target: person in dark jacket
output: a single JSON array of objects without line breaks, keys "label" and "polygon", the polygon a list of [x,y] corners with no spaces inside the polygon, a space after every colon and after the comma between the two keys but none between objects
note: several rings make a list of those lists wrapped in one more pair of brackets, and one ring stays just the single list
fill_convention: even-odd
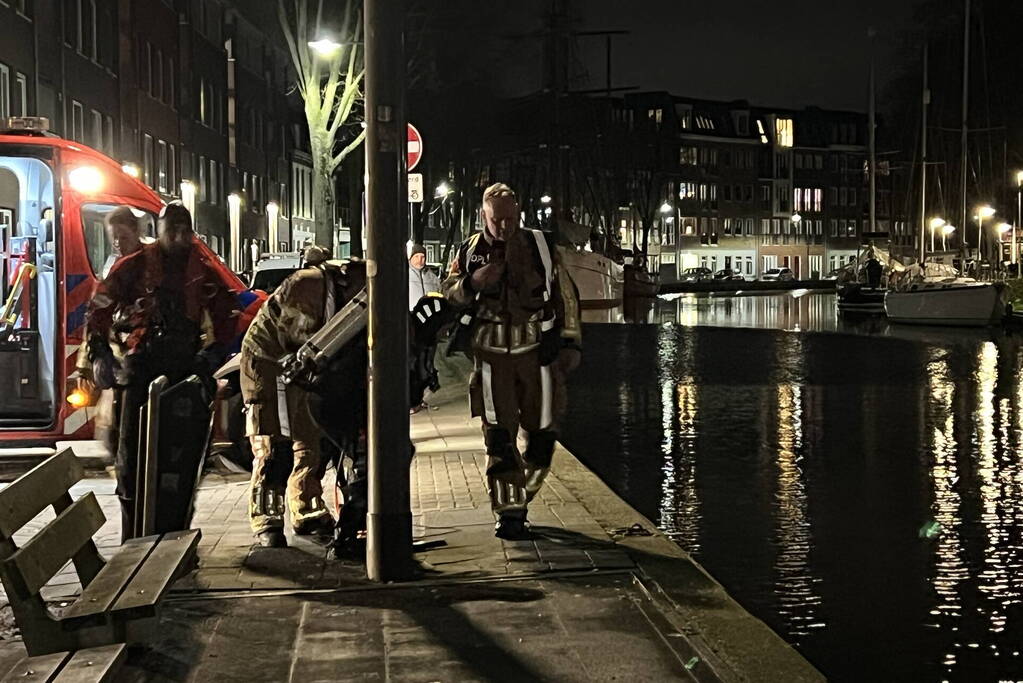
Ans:
[{"label": "person in dark jacket", "polygon": [[[119,436],[116,456],[117,490],[122,510],[122,538],[130,538],[134,527],[134,506],[139,439],[139,410],[147,401],[150,382],[163,375],[172,385],[195,373],[212,382],[212,369],[220,362],[236,331],[237,300],[204,254],[194,246],[196,240],[189,211],[176,201],[163,208],[158,223],[158,240],[115,263],[107,277],[99,283],[88,308],[86,335],[94,380],[99,388],[109,388],[119,383],[124,389],[119,420]],[[111,344],[118,345],[121,361],[116,360]]]}]

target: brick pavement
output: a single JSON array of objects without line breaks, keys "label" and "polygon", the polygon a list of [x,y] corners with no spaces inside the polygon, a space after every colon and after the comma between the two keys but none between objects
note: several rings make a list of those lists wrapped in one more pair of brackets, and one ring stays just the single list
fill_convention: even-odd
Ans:
[{"label": "brick pavement", "polygon": [[[570,454],[558,448],[551,475],[530,510],[534,539],[514,542],[495,539],[484,474],[480,425],[468,419],[464,399],[459,397],[413,417],[411,431],[418,451],[410,472],[415,538],[443,544],[415,556],[424,570],[419,581],[383,587],[367,583],[361,564],[329,558],[325,549],[305,539],[292,537],[289,549],[254,548],[247,520],[247,477],[239,474],[207,474],[197,495],[194,525],[202,529],[198,570],[180,580],[165,604],[160,631],[132,655],[119,680],[192,681],[475,680],[717,680],[722,660],[735,669],[752,662],[737,680],[774,680],[767,667],[785,666],[790,681],[818,680],[816,673],[765,627],[732,603],[724,591],[663,536],[635,540],[611,535],[611,530],[638,521],[649,529],[653,526],[617,498]],[[108,519],[96,540],[104,552],[117,546],[119,515],[111,479],[83,481],[72,495],[95,492]],[[67,567],[46,588],[47,598],[65,601],[79,586]],[[24,653],[19,640],[0,629],[0,673]],[[700,620],[709,616],[722,622],[720,633],[738,633],[732,641],[715,633],[701,647],[692,643]],[[662,574],[661,584],[649,584],[648,569]],[[723,655],[733,647],[740,649],[739,664]],[[53,516],[44,514],[26,529],[27,534]]]}]

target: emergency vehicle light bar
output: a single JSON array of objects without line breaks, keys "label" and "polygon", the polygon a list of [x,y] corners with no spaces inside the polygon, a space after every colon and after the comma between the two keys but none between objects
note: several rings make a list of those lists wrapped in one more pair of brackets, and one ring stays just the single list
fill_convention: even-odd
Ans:
[{"label": "emergency vehicle light bar", "polygon": [[49,131],[50,127],[50,122],[48,118],[44,117],[36,117],[24,116],[22,117],[8,117],[5,122],[4,128],[4,132],[24,132],[45,133]]}]

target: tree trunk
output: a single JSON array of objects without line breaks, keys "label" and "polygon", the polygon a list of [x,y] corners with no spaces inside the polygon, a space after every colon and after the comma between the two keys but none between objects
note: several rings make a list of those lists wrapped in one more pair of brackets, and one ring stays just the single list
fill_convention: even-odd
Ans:
[{"label": "tree trunk", "polygon": [[330,167],[332,146],[314,134],[311,140],[311,146],[313,166],[312,184],[314,224],[315,243],[334,251],[334,205],[335,201],[332,174]]}]

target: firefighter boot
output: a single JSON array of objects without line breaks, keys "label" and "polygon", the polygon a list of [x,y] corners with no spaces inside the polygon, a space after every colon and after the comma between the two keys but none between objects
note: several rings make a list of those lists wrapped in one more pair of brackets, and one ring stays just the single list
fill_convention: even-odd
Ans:
[{"label": "firefighter boot", "polygon": [[253,533],[257,535],[260,545],[264,547],[283,547],[287,544],[283,533],[284,515],[284,487],[275,481],[278,477],[274,477],[275,461],[271,437],[262,435],[249,436],[253,454],[253,464],[249,508],[250,523]]}]

